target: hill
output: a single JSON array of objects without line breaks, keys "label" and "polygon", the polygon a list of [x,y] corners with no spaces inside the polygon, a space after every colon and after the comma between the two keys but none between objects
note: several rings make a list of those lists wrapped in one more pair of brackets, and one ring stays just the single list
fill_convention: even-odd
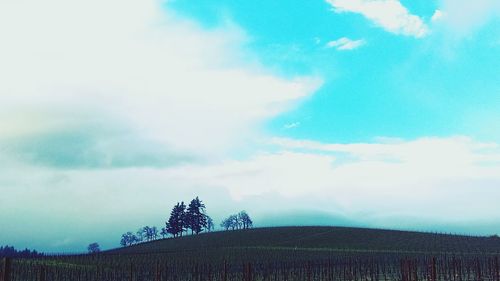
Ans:
[{"label": "hill", "polygon": [[206,233],[198,235],[191,235],[178,238],[169,238],[140,244],[129,247],[110,250],[104,253],[129,254],[162,252],[195,251],[204,250],[212,252],[225,249],[286,250],[331,251],[353,252],[408,253],[457,253],[465,254],[470,253],[491,254],[500,253],[500,238],[442,234],[361,228],[343,227],[273,227],[231,231]]},{"label": "hill", "polygon": [[277,227],[208,233],[178,238],[169,238],[111,250],[96,254],[68,256],[49,256],[41,258],[16,260],[13,264],[14,280],[43,280],[66,281],[78,280],[97,281],[107,280],[180,281],[199,281],[203,280],[220,281],[240,280],[249,281],[333,281],[370,281],[389,280],[412,281],[420,280],[437,281],[464,281],[483,280],[500,281],[500,239],[495,237],[479,237],[374,229],[339,227]]}]

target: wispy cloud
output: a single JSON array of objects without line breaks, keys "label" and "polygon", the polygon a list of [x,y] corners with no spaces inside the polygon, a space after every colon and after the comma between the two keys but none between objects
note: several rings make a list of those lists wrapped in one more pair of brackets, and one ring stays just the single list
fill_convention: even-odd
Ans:
[{"label": "wispy cloud", "polygon": [[356,49],[366,44],[366,41],[362,39],[357,40],[353,40],[346,37],[343,37],[336,40],[328,42],[326,45],[327,48],[336,48],[336,49],[341,51],[350,50]]},{"label": "wispy cloud", "polygon": [[439,19],[439,23],[446,27],[446,31],[459,38],[469,35],[474,31],[488,23],[492,20],[500,18],[500,2],[495,0],[479,0],[475,1],[461,0],[443,0],[440,7],[435,13],[432,18],[433,22]]},{"label": "wispy cloud", "polygon": [[420,17],[412,14],[397,0],[325,0],[333,6],[335,12],[339,13],[346,12],[358,13],[362,15],[373,22],[377,25],[392,33],[413,36],[419,38],[425,36],[428,32],[428,28]]},{"label": "wispy cloud", "polygon": [[299,126],[300,126],[301,123],[299,122],[291,122],[293,123],[288,123],[284,125],[285,130],[286,129],[290,129],[295,128]]}]

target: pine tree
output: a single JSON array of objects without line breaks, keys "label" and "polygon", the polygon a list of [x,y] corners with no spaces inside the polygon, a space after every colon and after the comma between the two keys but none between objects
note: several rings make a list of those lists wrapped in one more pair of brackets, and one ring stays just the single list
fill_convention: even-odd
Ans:
[{"label": "pine tree", "polygon": [[186,227],[186,207],[183,201],[182,203],[177,203],[173,208],[169,219],[167,223],[166,222],[166,226],[168,233],[170,233],[175,237],[179,236],[180,235],[181,237]]},{"label": "pine tree", "polygon": [[186,215],[186,221],[189,228],[191,229],[192,233],[198,234],[204,230],[207,226],[207,216],[205,213],[205,206],[200,199],[197,197],[191,201],[188,207]]}]

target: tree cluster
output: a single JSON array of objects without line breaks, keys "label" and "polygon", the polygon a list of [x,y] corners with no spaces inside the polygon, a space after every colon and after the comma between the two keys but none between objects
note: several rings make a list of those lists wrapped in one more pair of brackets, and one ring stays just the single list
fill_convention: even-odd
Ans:
[{"label": "tree cluster", "polygon": [[19,251],[14,248],[14,247],[6,245],[7,246],[0,246],[0,258],[8,257],[9,258],[28,258],[41,257],[45,255],[42,253],[37,252],[36,250],[32,250],[26,249]]},{"label": "tree cluster", "polygon": [[[182,202],[177,202],[171,210],[169,218],[165,223],[165,227],[159,232],[157,227],[144,226],[134,233],[129,231],[123,234],[121,238],[120,245],[124,247],[147,241],[153,241],[160,237],[165,238],[170,235],[174,237],[180,237],[187,233],[198,234],[204,231],[210,231],[214,230],[214,223],[212,218],[206,214],[206,205],[197,197],[190,201],[189,206]],[[221,222],[221,227],[226,230],[247,229],[252,227],[253,223],[250,217],[246,211],[242,211],[230,216]]]},{"label": "tree cluster", "polygon": [[153,227],[148,226],[144,226],[137,231],[137,236],[138,242],[149,241],[157,240],[159,236],[158,230],[156,226],[151,226]]},{"label": "tree cluster", "polygon": [[129,231],[129,232],[123,234],[121,238],[120,245],[125,246],[129,246],[138,243],[156,240],[158,239],[160,234],[158,232],[158,228],[155,226],[145,226],[140,228],[134,233]]},{"label": "tree cluster", "polygon": [[190,204],[187,206],[182,202],[176,204],[173,208],[170,215],[165,228],[166,232],[173,235],[175,237],[181,236],[190,229],[192,234],[198,234],[205,230],[209,231],[213,229],[213,222],[211,218],[206,214],[206,208],[202,201],[197,197],[195,199],[191,200]]},{"label": "tree cluster", "polygon": [[250,217],[246,211],[242,211],[237,214],[235,214],[231,215],[222,221],[221,226],[223,228],[226,230],[247,229],[252,227],[253,226],[253,222]]}]

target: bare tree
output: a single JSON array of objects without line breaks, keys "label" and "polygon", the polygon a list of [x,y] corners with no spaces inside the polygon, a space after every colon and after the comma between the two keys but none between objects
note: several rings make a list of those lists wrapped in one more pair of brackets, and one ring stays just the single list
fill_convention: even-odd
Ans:
[{"label": "bare tree", "polygon": [[247,229],[252,227],[253,226],[253,222],[247,212],[243,210],[238,215],[238,220],[240,224],[241,224],[243,229]]},{"label": "bare tree", "polygon": [[246,211],[242,211],[237,214],[230,215],[228,218],[224,219],[221,223],[221,228],[222,226],[225,230],[246,229],[253,227],[253,222],[250,217]]},{"label": "bare tree", "polygon": [[166,238],[168,235],[169,234],[167,230],[167,227],[163,227],[165,228],[162,228],[160,234],[162,237],[162,238]]},{"label": "bare tree", "polygon": [[158,239],[159,233],[158,235],[158,230],[156,226],[152,226],[154,227],[151,227],[151,234],[152,240],[154,240]]},{"label": "bare tree", "polygon": [[214,230],[214,224],[213,219],[209,216],[207,214],[206,218],[207,216],[207,231],[210,232]]}]

